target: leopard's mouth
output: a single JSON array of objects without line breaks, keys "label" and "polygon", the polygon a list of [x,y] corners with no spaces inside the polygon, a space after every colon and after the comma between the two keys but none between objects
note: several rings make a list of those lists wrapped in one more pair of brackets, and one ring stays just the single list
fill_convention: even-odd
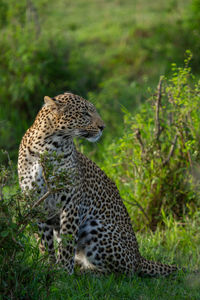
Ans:
[{"label": "leopard's mouth", "polygon": [[93,133],[95,132],[86,132],[81,134],[81,136],[85,138],[89,141],[91,142],[95,142],[98,141],[102,134],[102,131],[97,132]]},{"label": "leopard's mouth", "polygon": [[93,136],[94,135],[92,135],[89,133],[84,133],[80,135],[85,138],[89,138]]}]

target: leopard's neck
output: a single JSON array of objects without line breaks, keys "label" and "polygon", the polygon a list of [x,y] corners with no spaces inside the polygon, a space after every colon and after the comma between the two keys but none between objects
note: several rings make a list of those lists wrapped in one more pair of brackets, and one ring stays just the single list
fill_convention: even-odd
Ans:
[{"label": "leopard's neck", "polygon": [[28,129],[23,138],[20,147],[20,152],[25,151],[26,152],[26,156],[35,157],[44,153],[44,152],[48,152],[50,153],[55,152],[59,154],[67,154],[72,153],[74,156],[76,153],[76,149],[75,145],[73,141],[73,138],[65,133],[47,131],[41,127],[39,131],[33,126]]},{"label": "leopard's neck", "polygon": [[20,147],[19,156],[18,169],[19,181],[26,189],[26,185],[30,190],[30,183],[22,183],[24,177],[27,178],[27,174],[29,171],[30,175],[31,181],[37,181],[39,176],[40,178],[42,173],[41,157],[43,154],[49,156],[47,157],[52,157],[52,164],[56,163],[60,165],[60,167],[65,166],[66,171],[68,169],[73,170],[75,174],[78,167],[77,152],[74,142],[72,138],[64,134],[59,133],[51,134],[43,134],[41,130],[32,132],[33,128],[27,129],[27,131],[22,140]]}]

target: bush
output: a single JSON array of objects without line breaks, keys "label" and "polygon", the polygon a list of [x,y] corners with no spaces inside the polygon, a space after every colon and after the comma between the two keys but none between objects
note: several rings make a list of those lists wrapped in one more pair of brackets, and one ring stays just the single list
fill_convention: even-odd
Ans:
[{"label": "bush", "polygon": [[33,242],[32,235],[36,228],[36,217],[41,209],[37,210],[30,209],[34,202],[35,203],[33,198],[30,202],[22,195],[18,188],[16,173],[9,159],[8,162],[8,169],[4,166],[0,165],[0,289],[1,299],[39,299],[41,295],[41,287],[44,293],[48,293],[49,286],[56,274],[56,270],[52,266],[47,264],[46,255],[41,255],[37,244]]},{"label": "bush", "polygon": [[174,218],[181,219],[183,216],[192,214],[198,208],[200,203],[199,198],[199,180],[200,138],[199,134],[200,130],[200,123],[199,100],[200,82],[195,82],[195,78],[191,74],[188,66],[191,57],[190,53],[189,56],[185,61],[185,68],[179,68],[173,63],[173,74],[170,79],[162,78],[159,83],[157,91],[142,107],[139,113],[134,116],[125,110],[125,121],[126,127],[124,135],[119,141],[112,144],[111,148],[113,160],[111,157],[105,170],[116,180],[123,197],[129,200],[127,205],[131,215],[136,222],[136,226],[141,229],[146,225],[154,230],[158,224],[162,223],[163,218],[172,214]]}]

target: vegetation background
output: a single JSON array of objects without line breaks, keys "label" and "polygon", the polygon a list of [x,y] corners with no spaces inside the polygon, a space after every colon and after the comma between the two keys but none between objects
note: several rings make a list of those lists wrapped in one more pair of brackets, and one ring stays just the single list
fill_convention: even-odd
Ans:
[{"label": "vegetation background", "polygon": [[[29,227],[23,218],[27,215],[27,204],[23,202],[17,183],[16,166],[19,143],[25,131],[32,123],[43,102],[44,95],[54,96],[65,91],[70,91],[86,98],[95,104],[107,126],[100,142],[92,146],[83,140],[77,142],[77,146],[91,158],[96,161],[117,184],[133,221],[133,226],[136,231],[142,254],[150,259],[170,263],[175,263],[192,270],[200,268],[199,197],[200,118],[199,105],[200,85],[199,80],[200,50],[200,0],[172,0],[168,1],[126,0],[34,0],[0,0],[0,146],[4,150],[0,154],[1,171],[0,176],[0,221],[1,299],[83,299],[200,299],[200,286],[199,277],[191,273],[178,276],[176,280],[164,279],[146,279],[109,276],[105,278],[97,278],[91,275],[81,277],[76,274],[71,277],[49,266],[46,259],[38,251],[38,246],[32,236],[34,223]],[[9,153],[10,161],[5,151]]]}]

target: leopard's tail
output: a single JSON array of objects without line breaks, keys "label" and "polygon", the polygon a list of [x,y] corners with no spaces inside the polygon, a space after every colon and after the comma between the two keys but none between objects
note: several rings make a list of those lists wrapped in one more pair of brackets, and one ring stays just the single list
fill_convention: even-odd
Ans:
[{"label": "leopard's tail", "polygon": [[141,259],[140,266],[139,275],[144,276],[149,276],[153,277],[162,276],[167,276],[178,271],[178,270],[177,266],[173,265],[168,265],[151,261],[148,260],[142,257]]}]

